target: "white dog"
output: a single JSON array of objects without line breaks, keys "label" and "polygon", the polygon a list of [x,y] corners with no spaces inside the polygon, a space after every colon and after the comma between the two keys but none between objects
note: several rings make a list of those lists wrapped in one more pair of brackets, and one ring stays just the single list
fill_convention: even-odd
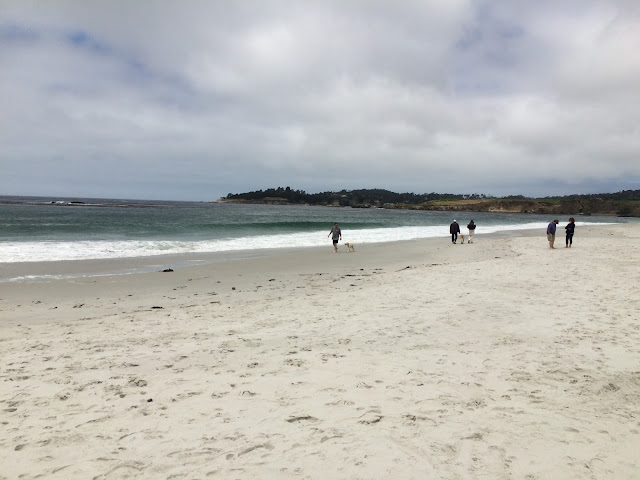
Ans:
[{"label": "white dog", "polygon": [[347,247],[349,253],[350,252],[355,252],[355,243],[349,242],[345,242],[345,246]]}]

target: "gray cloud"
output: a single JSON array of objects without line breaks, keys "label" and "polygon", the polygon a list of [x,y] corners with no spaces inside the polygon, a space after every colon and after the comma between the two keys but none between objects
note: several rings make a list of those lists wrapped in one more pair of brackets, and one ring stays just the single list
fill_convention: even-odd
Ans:
[{"label": "gray cloud", "polygon": [[55,1],[38,4],[6,1],[0,3],[0,168],[0,194],[100,196],[208,200],[232,192],[287,185],[311,192],[347,188],[386,188],[396,191],[547,195],[640,188],[640,89],[640,11],[635,2],[581,1],[553,2],[409,1],[394,5],[387,1],[319,2],[266,1],[262,2],[99,2]]}]

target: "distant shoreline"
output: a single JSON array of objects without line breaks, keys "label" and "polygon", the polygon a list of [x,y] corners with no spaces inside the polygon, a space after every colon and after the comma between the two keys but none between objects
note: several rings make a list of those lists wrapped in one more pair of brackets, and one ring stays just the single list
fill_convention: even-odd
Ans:
[{"label": "distant shoreline", "polygon": [[[464,198],[460,195],[434,194],[423,195],[407,194],[396,194],[392,192],[360,190],[345,193],[336,192],[308,195],[315,201],[298,200],[277,196],[265,196],[258,198],[245,198],[256,192],[245,193],[210,201],[174,200],[107,199],[64,196],[37,197],[31,196],[0,196],[0,204],[9,205],[25,204],[30,205],[37,199],[36,205],[59,207],[103,207],[126,208],[163,208],[164,204],[180,203],[241,204],[291,206],[315,206],[372,209],[433,211],[440,212],[471,212],[485,213],[561,215],[597,215],[633,218],[640,218],[640,190],[613,194],[585,195],[574,195],[562,197],[534,198],[524,197],[520,198],[504,197]],[[385,194],[396,196],[408,195],[407,201],[385,201]],[[357,192],[374,192],[365,200],[360,200],[356,197],[363,194]],[[433,200],[419,201],[422,197],[437,196]]]}]

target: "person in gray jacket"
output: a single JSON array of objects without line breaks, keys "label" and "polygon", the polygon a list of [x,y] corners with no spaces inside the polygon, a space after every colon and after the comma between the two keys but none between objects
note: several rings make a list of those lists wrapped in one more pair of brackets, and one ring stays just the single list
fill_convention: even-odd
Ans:
[{"label": "person in gray jacket", "polygon": [[334,249],[334,253],[338,253],[338,241],[342,239],[341,230],[339,227],[337,222],[336,222],[330,232],[328,236],[332,236],[333,245]]}]

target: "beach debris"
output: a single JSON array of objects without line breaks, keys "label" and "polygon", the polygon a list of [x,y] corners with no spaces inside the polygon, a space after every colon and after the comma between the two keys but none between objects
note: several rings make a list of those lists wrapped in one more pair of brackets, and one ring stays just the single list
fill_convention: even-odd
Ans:
[{"label": "beach debris", "polygon": [[174,270],[170,268],[165,268],[167,269],[162,270],[163,273],[168,272],[173,272]]},{"label": "beach debris", "polygon": [[154,399],[150,398],[148,400],[147,398],[147,403],[150,403],[154,401],[152,400]]},{"label": "beach debris", "polygon": [[163,307],[159,306],[153,306],[150,308],[155,309],[163,309]]},{"label": "beach debris", "polygon": [[233,288],[231,289],[235,291],[236,289],[236,287],[231,287]]}]

